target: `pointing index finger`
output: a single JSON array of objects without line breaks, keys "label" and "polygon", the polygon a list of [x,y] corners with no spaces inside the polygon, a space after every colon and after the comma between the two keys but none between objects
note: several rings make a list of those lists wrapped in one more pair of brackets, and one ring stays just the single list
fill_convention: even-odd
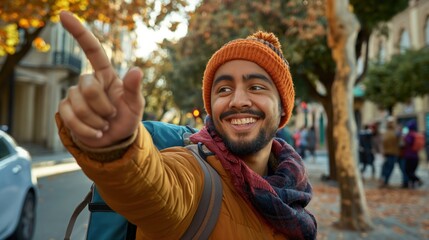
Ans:
[{"label": "pointing index finger", "polygon": [[[84,53],[88,59],[95,72],[99,71],[108,70],[108,69],[113,72],[113,69],[109,60],[97,38],[88,30],[84,27],[80,21],[71,13],[67,11],[62,11],[60,14],[60,19],[63,26],[76,40],[82,48]],[[110,76],[114,76],[115,74],[109,74]]]}]

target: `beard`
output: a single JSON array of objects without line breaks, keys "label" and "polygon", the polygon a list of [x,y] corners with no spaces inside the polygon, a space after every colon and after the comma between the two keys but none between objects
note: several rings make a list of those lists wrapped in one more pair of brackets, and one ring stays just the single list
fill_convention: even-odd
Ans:
[{"label": "beard", "polygon": [[248,141],[241,140],[235,141],[231,140],[230,138],[226,136],[220,135],[229,151],[235,155],[240,156],[245,156],[253,154],[259,151],[265,147],[273,138],[275,136],[276,130],[267,132],[267,129],[261,129],[257,136],[254,140]]},{"label": "beard", "polygon": [[214,127],[217,134],[222,138],[225,145],[232,154],[239,156],[245,156],[253,154],[261,150],[274,138],[277,131],[278,124],[273,124],[267,127],[262,128],[254,139],[245,141],[244,139],[245,135],[244,133],[242,136],[238,135],[239,139],[235,141],[233,140],[225,134],[222,133],[214,123]]}]

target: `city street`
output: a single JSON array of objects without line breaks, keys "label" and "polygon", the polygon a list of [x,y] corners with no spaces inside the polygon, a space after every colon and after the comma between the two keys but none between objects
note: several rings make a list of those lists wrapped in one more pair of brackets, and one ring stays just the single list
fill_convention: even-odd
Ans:
[{"label": "city street", "polygon": [[[74,210],[88,201],[93,179],[110,205],[136,224],[139,238],[187,238],[240,239],[412,240],[429,239],[429,0],[371,1],[306,1],[279,0],[267,1],[149,1],[145,0],[93,1],[9,1],[0,3],[0,207],[0,239],[69,240],[86,240],[88,228],[90,240],[116,240],[118,233],[109,222],[99,224],[99,219],[113,219],[110,207],[98,202],[97,190],[93,201],[75,219]],[[201,157],[210,157],[209,162],[221,176],[222,190],[216,172],[211,185],[206,171],[200,171],[193,155],[175,147],[158,153],[152,143],[159,149],[196,143]],[[66,232],[70,219],[76,220],[71,236]],[[99,226],[93,238],[93,218]],[[209,210],[216,210],[221,205],[220,217]],[[287,142],[295,151],[273,137]]]},{"label": "city street", "polygon": [[[64,239],[64,237],[69,219],[74,209],[83,199],[90,189],[91,183],[84,175],[81,171],[75,171],[67,172],[65,166],[63,166],[63,170],[65,173],[41,177],[38,178],[39,188],[39,197],[36,222],[35,240],[57,240]],[[89,214],[88,208],[85,208],[77,220],[74,229],[71,239],[78,240],[85,238]],[[56,168],[52,166],[50,167],[43,167],[46,168]]]}]

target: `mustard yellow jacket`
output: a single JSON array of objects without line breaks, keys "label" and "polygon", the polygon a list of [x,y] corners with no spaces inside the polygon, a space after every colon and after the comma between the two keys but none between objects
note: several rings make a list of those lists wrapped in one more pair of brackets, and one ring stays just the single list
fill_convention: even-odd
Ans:
[{"label": "mustard yellow jacket", "polygon": [[400,138],[393,129],[388,129],[384,134],[382,139],[383,153],[384,155],[388,155],[399,156],[400,152]]},{"label": "mustard yellow jacket", "polygon": [[[183,235],[190,224],[198,206],[203,186],[203,173],[197,161],[188,149],[180,147],[169,148],[160,152],[154,145],[150,135],[141,123],[138,129],[136,139],[127,149],[125,153],[117,160],[105,162],[91,158],[89,153],[84,151],[74,143],[58,116],[57,121],[60,137],[64,145],[75,158],[85,174],[96,183],[99,193],[110,207],[127,218],[131,222],[137,226],[137,239],[178,239]],[[276,232],[261,218],[253,207],[249,204],[236,192],[228,174],[215,156],[211,156],[206,159],[218,172],[222,180],[223,190],[222,203],[218,221],[209,239],[286,239],[283,235]]]}]

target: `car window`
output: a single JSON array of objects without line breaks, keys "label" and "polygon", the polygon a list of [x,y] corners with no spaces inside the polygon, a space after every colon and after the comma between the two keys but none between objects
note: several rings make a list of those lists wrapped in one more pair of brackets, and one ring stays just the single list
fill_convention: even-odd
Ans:
[{"label": "car window", "polygon": [[7,144],[3,138],[0,138],[0,160],[1,160],[7,156],[10,155],[10,151],[7,145]]}]

